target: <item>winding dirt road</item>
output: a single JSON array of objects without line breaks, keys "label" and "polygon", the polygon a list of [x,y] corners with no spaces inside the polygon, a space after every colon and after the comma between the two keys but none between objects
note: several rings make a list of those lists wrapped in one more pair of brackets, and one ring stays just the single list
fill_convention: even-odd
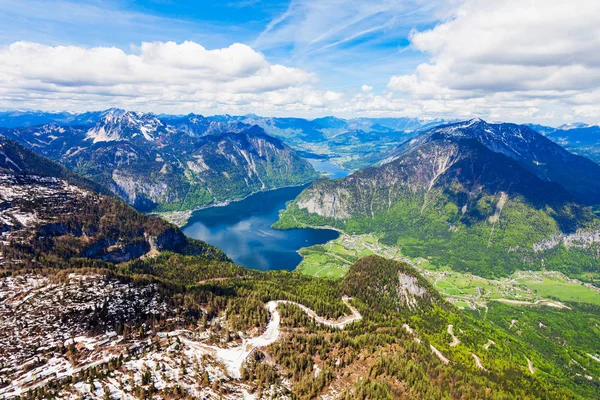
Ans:
[{"label": "winding dirt road", "polygon": [[240,379],[241,375],[241,369],[244,362],[256,349],[268,346],[278,340],[280,335],[280,329],[281,317],[277,307],[278,304],[292,304],[297,306],[318,323],[327,326],[338,329],[342,329],[347,325],[358,320],[362,319],[362,315],[349,302],[348,296],[341,298],[353,313],[338,320],[330,320],[319,316],[311,309],[301,304],[292,301],[282,300],[270,301],[265,306],[271,315],[271,319],[265,331],[262,335],[247,339],[243,337],[241,345],[228,348],[223,348],[194,341],[181,336],[180,340],[189,347],[203,354],[206,354],[223,363],[231,377]]},{"label": "winding dirt road", "polygon": [[477,368],[481,369],[479,370],[487,371],[483,366],[480,359],[475,353],[471,353],[471,354],[475,361]]},{"label": "winding dirt road", "polygon": [[449,324],[447,330],[448,334],[452,337],[452,341],[449,345],[451,346],[449,347],[454,347],[461,343],[459,339],[454,335],[453,329],[453,325],[451,324]]}]

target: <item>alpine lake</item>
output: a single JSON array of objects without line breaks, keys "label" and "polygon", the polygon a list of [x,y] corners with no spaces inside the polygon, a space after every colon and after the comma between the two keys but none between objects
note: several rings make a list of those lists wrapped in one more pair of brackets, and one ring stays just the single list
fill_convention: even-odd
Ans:
[{"label": "alpine lake", "polygon": [[[256,193],[242,200],[232,202],[225,206],[217,206],[196,211],[182,230],[187,236],[204,241],[221,249],[236,263],[245,267],[260,270],[294,270],[303,258],[296,252],[304,247],[325,243],[338,237],[339,233],[333,230],[305,228],[281,231],[272,228],[272,224],[278,220],[280,210],[284,210],[287,202],[294,199],[306,186],[291,187]],[[309,160],[316,170],[334,179],[346,176],[349,172],[328,161],[318,160]]]}]

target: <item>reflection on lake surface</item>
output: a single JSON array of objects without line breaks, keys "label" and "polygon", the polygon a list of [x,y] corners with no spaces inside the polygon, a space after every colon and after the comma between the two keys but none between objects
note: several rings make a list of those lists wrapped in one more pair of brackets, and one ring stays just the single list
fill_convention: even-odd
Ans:
[{"label": "reflection on lake surface", "polygon": [[317,244],[323,244],[340,236],[336,231],[324,229],[299,229],[284,231],[276,230],[270,227],[278,218],[279,210],[284,210],[286,201],[293,200],[305,187],[293,187],[258,193],[238,202],[233,202],[226,206],[209,208],[195,212],[186,226],[182,229],[185,234],[193,238],[202,240],[221,249],[238,264],[246,267],[260,270],[295,269],[301,260],[301,256],[296,252],[301,248]]}]

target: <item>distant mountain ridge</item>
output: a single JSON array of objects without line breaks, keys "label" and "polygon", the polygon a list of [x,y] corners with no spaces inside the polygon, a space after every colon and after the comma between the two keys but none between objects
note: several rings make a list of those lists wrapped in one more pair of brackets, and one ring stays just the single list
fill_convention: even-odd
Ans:
[{"label": "distant mountain ridge", "polygon": [[58,112],[30,111],[22,111],[16,110],[14,111],[0,111],[0,127],[11,128],[28,127],[52,123],[56,123],[64,126],[81,125],[93,124],[101,117],[102,111],[94,111],[82,113]]},{"label": "distant mountain ridge", "polygon": [[[368,166],[380,160],[383,154],[420,132],[434,126],[447,122],[442,119],[404,117],[378,118],[366,118],[362,117],[346,119],[329,116],[311,120],[302,118],[284,117],[263,117],[251,114],[242,116],[221,115],[205,116],[196,114],[180,115],[157,115],[150,113],[139,113],[114,108],[109,110],[90,112],[81,114],[33,112],[0,112],[0,127],[15,128],[24,128],[53,123],[63,127],[77,127],[99,124],[89,135],[97,140],[119,139],[115,135],[117,131],[109,121],[101,121],[109,115],[120,116],[124,121],[121,128],[127,128],[127,121],[136,121],[141,127],[144,119],[149,124],[144,131],[149,134],[156,129],[165,129],[186,134],[191,137],[198,137],[226,132],[240,132],[256,125],[260,127],[269,135],[279,138],[292,148],[308,157],[324,159],[333,158],[339,164],[347,169],[356,169]],[[138,134],[143,135],[138,129]]]},{"label": "distant mountain ridge", "polygon": [[557,128],[534,126],[530,126],[566,149],[571,152],[588,158],[600,164],[600,124],[570,123],[562,125]]},{"label": "distant mountain ridge", "polygon": [[[294,132],[311,141],[325,140],[341,132],[356,130],[361,130],[365,132],[376,131],[399,131],[406,132],[426,129],[444,122],[444,119],[430,118],[404,117],[375,117],[371,118],[363,117],[344,119],[331,116],[311,119],[288,117],[263,117],[251,114],[240,116],[223,115],[205,116],[197,114],[178,115],[145,113],[114,108],[105,110],[80,113],[31,111],[0,111],[0,128],[22,128],[54,123],[61,126],[78,126],[95,124],[108,116],[113,119],[121,117],[125,117],[131,121],[138,119],[155,120],[162,124],[169,125],[180,131],[185,131],[190,134],[209,134],[227,129],[237,131],[243,128],[257,125],[264,129],[267,134],[280,137],[290,136]],[[232,128],[237,125],[238,129]]]},{"label": "distant mountain ridge", "polygon": [[267,135],[261,128],[232,121],[209,121],[200,116],[189,115],[184,117],[160,119],[153,114],[145,114],[116,109],[110,109],[100,113],[92,125],[63,125],[53,122],[33,127],[0,129],[0,134],[17,141],[42,155],[59,162],[68,168],[102,185],[142,211],[177,212],[187,213],[196,208],[244,197],[255,192],[287,186],[306,184],[318,176],[311,165],[278,139]]}]

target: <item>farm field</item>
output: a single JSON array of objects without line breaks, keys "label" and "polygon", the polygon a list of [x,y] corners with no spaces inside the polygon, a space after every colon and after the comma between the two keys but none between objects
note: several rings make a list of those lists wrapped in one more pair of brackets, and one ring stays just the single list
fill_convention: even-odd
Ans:
[{"label": "farm field", "polygon": [[460,308],[475,308],[485,306],[487,301],[501,299],[521,301],[525,304],[551,298],[560,302],[579,302],[600,305],[600,289],[575,279],[571,279],[562,273],[549,271],[519,271],[506,278],[488,279],[469,274],[456,272],[447,267],[439,268],[433,266],[424,258],[412,259],[402,255],[400,249],[380,244],[376,235],[343,235],[325,244],[303,248],[299,252],[304,258],[296,270],[307,275],[337,279],[343,276],[351,265],[364,256],[375,254],[388,258],[407,262],[417,269],[450,301]]}]

